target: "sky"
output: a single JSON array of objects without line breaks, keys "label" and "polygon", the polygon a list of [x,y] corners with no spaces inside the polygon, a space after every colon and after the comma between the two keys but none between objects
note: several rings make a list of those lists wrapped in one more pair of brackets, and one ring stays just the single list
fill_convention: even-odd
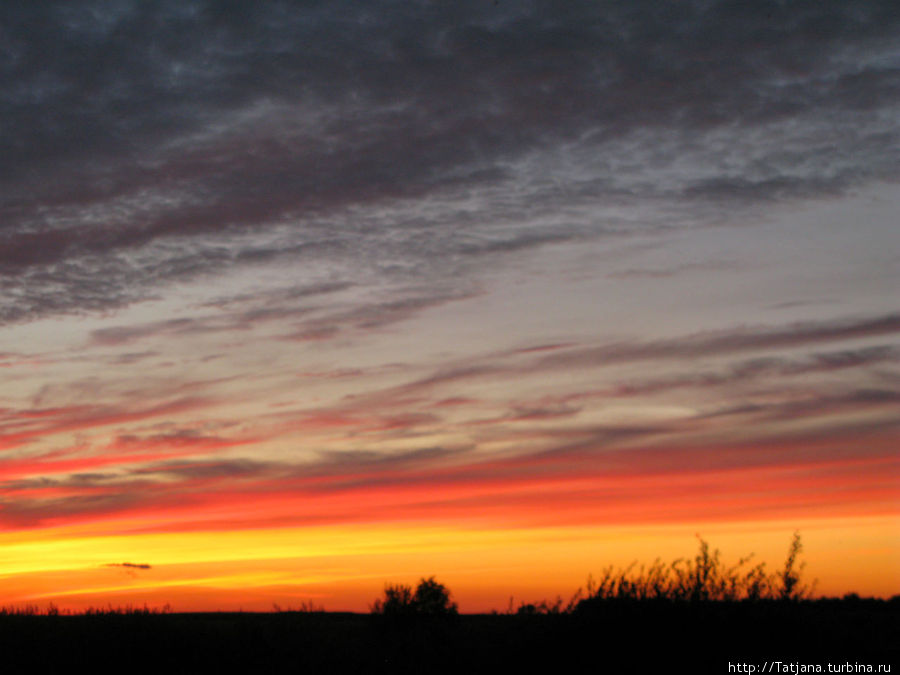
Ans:
[{"label": "sky", "polygon": [[608,565],[693,555],[699,535],[731,561],[752,552],[775,570],[799,530],[809,577],[824,594],[900,594],[900,9],[895,1],[476,2],[102,2],[0,4],[0,604],[72,607],[170,603],[175,610],[291,607],[311,602],[331,610],[365,611],[386,583],[437,575],[467,612],[569,594]]}]

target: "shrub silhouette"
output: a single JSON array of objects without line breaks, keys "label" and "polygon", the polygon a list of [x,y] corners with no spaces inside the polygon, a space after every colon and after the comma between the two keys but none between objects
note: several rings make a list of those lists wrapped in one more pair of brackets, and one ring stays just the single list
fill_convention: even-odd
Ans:
[{"label": "shrub silhouette", "polygon": [[457,604],[451,601],[451,594],[447,588],[432,576],[427,579],[422,578],[414,592],[410,586],[399,584],[386,584],[383,598],[376,599],[371,606],[372,613],[387,616],[402,616],[415,615],[438,616],[452,616],[457,614]]}]

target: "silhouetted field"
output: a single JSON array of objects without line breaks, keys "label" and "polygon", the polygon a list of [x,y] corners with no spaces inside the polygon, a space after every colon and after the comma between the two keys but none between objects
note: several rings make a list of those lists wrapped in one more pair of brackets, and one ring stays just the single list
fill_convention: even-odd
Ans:
[{"label": "silhouetted field", "polygon": [[569,614],[524,614],[464,615],[446,617],[374,615],[324,612],[152,614],[148,613],[54,616],[0,615],[0,669],[9,673],[66,673],[83,664],[93,672],[147,672],[170,673],[227,672],[269,673],[396,672],[514,672],[533,666],[553,673],[565,668],[579,672],[647,672],[684,666],[695,672],[727,673],[729,664],[771,661],[810,663],[896,663],[900,634],[900,600],[843,599],[786,603],[777,601],[682,603],[663,601],[609,600]]},{"label": "silhouetted field", "polygon": [[299,610],[268,613],[174,613],[143,608],[101,609],[78,615],[63,615],[53,607],[0,608],[0,672],[68,673],[77,666],[86,666],[93,672],[215,673],[224,672],[273,673],[506,673],[526,670],[623,673],[690,672],[763,672],[801,672],[799,665],[819,665],[823,672],[868,672],[857,666],[890,666],[900,657],[900,595],[888,601],[848,595],[841,599],[810,599],[811,587],[801,580],[800,537],[795,534],[782,569],[769,574],[764,564],[750,565],[750,556],[729,567],[702,539],[695,558],[605,571],[565,604],[561,600],[521,605],[502,614],[460,615],[448,589],[433,577],[421,579],[417,587],[389,583],[371,606],[371,614],[327,613],[309,603]]}]

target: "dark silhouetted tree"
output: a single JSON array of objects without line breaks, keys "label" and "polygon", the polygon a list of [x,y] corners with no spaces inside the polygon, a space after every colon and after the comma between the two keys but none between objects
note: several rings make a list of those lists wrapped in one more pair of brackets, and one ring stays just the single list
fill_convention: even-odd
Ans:
[{"label": "dark silhouetted tree", "polygon": [[371,607],[372,613],[388,616],[399,616],[411,614],[415,612],[412,587],[400,584],[386,584],[384,591],[384,597],[375,600]]},{"label": "dark silhouetted tree", "polygon": [[457,615],[457,605],[451,599],[449,590],[432,576],[427,579],[421,579],[416,589],[413,601],[417,613],[429,615]]},{"label": "dark silhouetted tree", "polygon": [[414,593],[410,586],[399,584],[386,584],[384,592],[384,596],[375,600],[371,606],[372,613],[387,616],[423,615],[434,616],[449,616],[457,614],[457,604],[452,602],[449,590],[432,576],[427,579],[421,579]]}]

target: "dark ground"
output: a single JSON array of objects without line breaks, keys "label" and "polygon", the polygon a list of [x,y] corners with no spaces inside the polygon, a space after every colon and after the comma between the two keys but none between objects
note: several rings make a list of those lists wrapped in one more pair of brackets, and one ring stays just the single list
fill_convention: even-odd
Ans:
[{"label": "dark ground", "polygon": [[896,665],[900,654],[900,601],[822,600],[816,602],[736,604],[679,604],[646,602],[603,603],[571,615],[465,615],[457,617],[388,619],[362,614],[338,613],[300,613],[109,614],[66,616],[0,616],[0,673],[66,673],[87,667],[88,672],[157,673],[332,673],[339,672],[380,673],[490,672],[509,673],[535,668],[540,672],[643,673],[659,672],[728,673],[745,664],[762,668],[765,662],[782,661],[785,673],[790,664],[821,664],[824,673],[828,664],[875,664]]}]

